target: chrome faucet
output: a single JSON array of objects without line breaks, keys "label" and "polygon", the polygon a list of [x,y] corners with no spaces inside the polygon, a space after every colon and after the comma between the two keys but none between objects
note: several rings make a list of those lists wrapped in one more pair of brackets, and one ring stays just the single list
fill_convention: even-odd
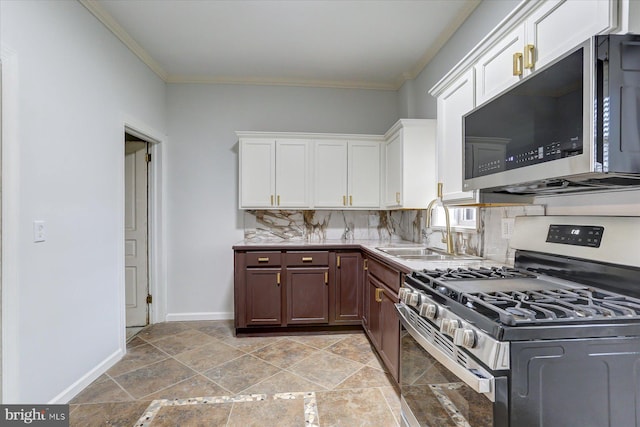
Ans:
[{"label": "chrome faucet", "polygon": [[447,253],[454,254],[453,243],[451,232],[449,211],[442,201],[442,190],[443,184],[438,182],[437,197],[430,202],[427,207],[426,219],[425,228],[431,228],[432,215],[433,209],[439,205],[444,209],[445,215],[445,232],[443,235],[442,243],[446,243]]}]

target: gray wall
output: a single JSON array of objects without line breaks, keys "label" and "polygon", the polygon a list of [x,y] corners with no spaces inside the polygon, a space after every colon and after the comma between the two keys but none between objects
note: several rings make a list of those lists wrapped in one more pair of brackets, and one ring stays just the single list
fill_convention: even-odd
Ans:
[{"label": "gray wall", "polygon": [[236,131],[292,131],[383,134],[398,118],[396,91],[382,91],[270,86],[170,84],[167,91],[168,125],[170,140],[166,157],[166,200],[168,224],[167,258],[168,262],[168,320],[178,320],[193,317],[232,318],[233,274],[233,260],[231,246],[243,238],[243,217],[238,209],[237,169],[238,161]]},{"label": "gray wall", "polygon": [[398,92],[399,111],[401,118],[436,118],[436,99],[429,95],[428,91],[468,53],[501,21],[519,4],[521,0],[483,0],[474,11],[432,60],[414,80],[407,81]]}]

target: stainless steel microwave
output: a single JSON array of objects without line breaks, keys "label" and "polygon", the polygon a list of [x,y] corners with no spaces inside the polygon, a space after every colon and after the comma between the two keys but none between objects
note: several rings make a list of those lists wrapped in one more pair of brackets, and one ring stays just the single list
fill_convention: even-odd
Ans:
[{"label": "stainless steel microwave", "polygon": [[464,190],[482,189],[488,192],[501,192],[515,194],[549,194],[634,186],[640,186],[640,35],[605,35],[592,38],[502,93],[482,104],[464,116],[463,185]]}]

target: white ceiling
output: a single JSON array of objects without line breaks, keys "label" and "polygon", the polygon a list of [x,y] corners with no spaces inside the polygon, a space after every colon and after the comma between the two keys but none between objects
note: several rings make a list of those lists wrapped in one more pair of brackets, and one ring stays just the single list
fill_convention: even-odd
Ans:
[{"label": "white ceiling", "polygon": [[162,78],[168,82],[206,82],[272,84],[387,89],[398,89],[405,80],[413,78],[420,72],[478,4],[480,0],[163,0],[78,0],[84,5]]}]

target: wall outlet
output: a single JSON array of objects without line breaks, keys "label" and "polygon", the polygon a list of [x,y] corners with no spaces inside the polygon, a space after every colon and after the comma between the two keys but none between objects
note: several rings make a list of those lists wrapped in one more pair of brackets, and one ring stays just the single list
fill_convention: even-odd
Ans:
[{"label": "wall outlet", "polygon": [[36,220],[34,221],[33,222],[33,238],[34,242],[43,242],[46,240],[45,231],[45,221],[40,220]]},{"label": "wall outlet", "polygon": [[511,239],[511,238],[513,234],[515,222],[515,218],[503,218],[501,224],[501,237],[504,239]]}]

